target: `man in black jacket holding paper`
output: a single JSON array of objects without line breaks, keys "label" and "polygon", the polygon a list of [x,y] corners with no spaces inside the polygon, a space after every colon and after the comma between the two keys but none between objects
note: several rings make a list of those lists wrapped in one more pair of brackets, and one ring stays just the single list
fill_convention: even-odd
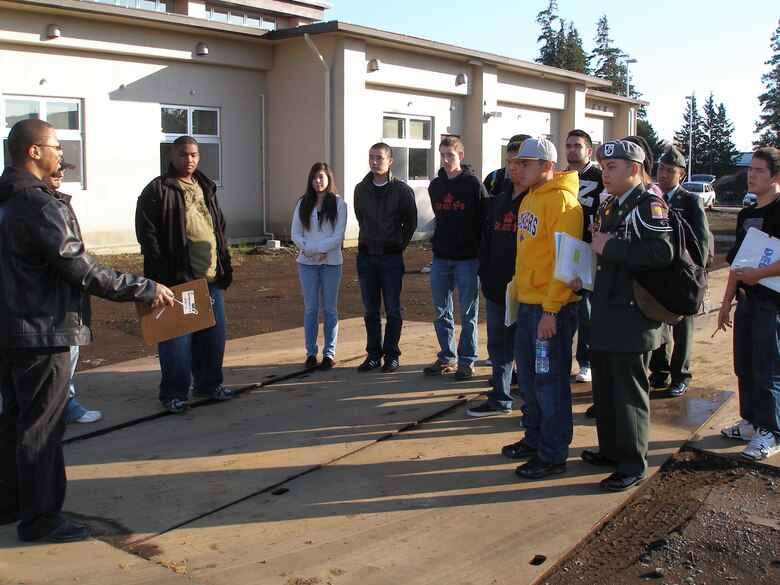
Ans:
[{"label": "man in black jacket holding paper", "polygon": [[0,391],[2,395],[2,411],[0,415],[0,525],[19,521],[17,530],[20,540],[62,542],[82,540],[90,535],[89,527],[64,521],[59,514],[65,498],[66,477],[61,443],[65,428],[70,376],[70,346],[91,343],[89,295],[94,294],[115,301],[149,302],[154,306],[173,305],[171,289],[148,279],[119,273],[99,266],[87,253],[80,237],[75,218],[67,204],[46,187],[42,179],[60,168],[62,148],[53,127],[39,119],[25,119],[15,124],[9,133],[8,146],[12,162],[0,179],[0,314]]}]

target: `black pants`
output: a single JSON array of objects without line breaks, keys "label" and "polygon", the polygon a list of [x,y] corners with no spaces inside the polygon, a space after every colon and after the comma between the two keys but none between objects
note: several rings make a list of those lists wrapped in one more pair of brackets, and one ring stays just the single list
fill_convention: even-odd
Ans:
[{"label": "black pants", "polygon": [[0,416],[0,523],[9,523],[19,519],[18,534],[22,540],[38,540],[57,528],[61,522],[59,514],[65,498],[66,482],[63,452],[61,442],[66,426],[66,407],[69,395],[70,363],[69,347],[43,348],[16,348],[2,347],[0,351],[0,391],[2,395],[2,412]]}]

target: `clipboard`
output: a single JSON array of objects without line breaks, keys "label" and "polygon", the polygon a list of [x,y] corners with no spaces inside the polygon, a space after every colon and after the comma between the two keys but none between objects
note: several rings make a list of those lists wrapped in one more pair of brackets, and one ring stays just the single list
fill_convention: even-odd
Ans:
[{"label": "clipboard", "polygon": [[144,340],[147,344],[152,345],[187,334],[206,329],[215,325],[215,319],[207,282],[204,278],[169,287],[175,292],[173,307],[168,306],[152,308],[148,303],[135,303],[138,316]]}]

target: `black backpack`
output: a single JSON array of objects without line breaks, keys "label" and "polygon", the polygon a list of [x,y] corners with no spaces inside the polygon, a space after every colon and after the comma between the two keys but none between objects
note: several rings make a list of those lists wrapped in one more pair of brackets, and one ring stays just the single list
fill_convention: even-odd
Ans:
[{"label": "black backpack", "polygon": [[[698,240],[689,223],[677,212],[663,204],[667,209],[669,222],[672,232],[673,259],[669,267],[659,270],[633,272],[634,279],[658,304],[677,318],[661,319],[668,323],[672,323],[687,315],[695,315],[700,309],[708,287],[708,277],[706,268],[707,258],[702,258]],[[638,204],[649,197],[654,197],[663,203],[663,200],[653,195],[640,197],[631,213],[638,215]],[[639,236],[636,226],[637,216],[634,220],[635,233]],[[640,308],[644,309],[637,298]]]}]

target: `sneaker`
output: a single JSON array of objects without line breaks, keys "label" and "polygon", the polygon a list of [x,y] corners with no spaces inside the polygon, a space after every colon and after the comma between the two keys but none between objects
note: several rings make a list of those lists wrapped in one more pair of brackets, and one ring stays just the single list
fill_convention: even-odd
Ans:
[{"label": "sneaker", "polygon": [[496,408],[488,402],[484,402],[478,406],[468,409],[467,412],[468,416],[475,417],[482,417],[500,415],[511,414],[511,408]]},{"label": "sneaker", "polygon": [[363,363],[362,363],[357,367],[357,371],[362,372],[366,372],[375,369],[381,365],[379,359],[370,358],[366,358]]},{"label": "sneaker", "polygon": [[593,404],[586,409],[585,414],[586,418],[594,419],[597,418],[597,414],[595,404]]},{"label": "sneaker", "polygon": [[502,447],[501,452],[504,456],[514,459],[520,459],[535,456],[537,452],[537,449],[525,443],[524,439],[521,440],[513,444]]},{"label": "sneaker", "polygon": [[424,368],[423,372],[427,375],[432,376],[451,373],[456,370],[456,364],[438,359]]},{"label": "sneaker", "polygon": [[455,380],[467,380],[472,378],[474,374],[474,369],[473,365],[469,364],[462,364],[458,366],[455,375]]},{"label": "sneaker", "polygon": [[488,357],[485,361],[485,365],[488,366],[492,366],[492,362],[491,358]]},{"label": "sneaker", "polygon": [[391,373],[396,371],[399,367],[399,363],[397,359],[393,358],[385,358],[384,363],[382,366],[381,371],[384,373]]},{"label": "sneaker", "polygon": [[429,263],[420,270],[421,273],[426,274],[431,272],[432,264],[433,263]]},{"label": "sneaker", "polygon": [[773,433],[760,427],[756,429],[756,433],[741,454],[744,458],[755,461],[759,461],[770,457],[780,451],[780,446]]},{"label": "sneaker", "polygon": [[191,408],[186,400],[176,399],[172,399],[164,402],[163,404],[167,409],[170,413],[174,414],[183,412]]},{"label": "sneaker", "polygon": [[311,356],[307,356],[306,361],[305,359],[304,367],[308,369],[315,369],[318,367],[318,363],[317,358],[316,356],[310,355]]},{"label": "sneaker", "polygon": [[221,385],[217,387],[217,388],[210,392],[195,392],[193,389],[193,396],[208,398],[221,401],[232,399],[234,395],[232,391]]},{"label": "sneaker", "polygon": [[754,426],[746,420],[742,419],[729,427],[722,428],[720,432],[723,436],[730,439],[750,441],[756,433],[756,430]]},{"label": "sneaker", "polygon": [[321,363],[319,367],[319,369],[323,371],[327,371],[332,369],[334,365],[334,360],[328,356],[324,356]]},{"label": "sneaker", "polygon": [[575,377],[575,381],[579,383],[592,382],[592,376],[591,372],[590,367],[586,366],[582,366]]},{"label": "sneaker", "polygon": [[688,387],[688,384],[682,382],[676,383],[672,382],[667,388],[665,392],[665,397],[679,397],[683,395],[686,391]]},{"label": "sneaker", "polygon": [[84,424],[89,423],[93,423],[101,419],[102,415],[100,411],[87,410],[83,415],[74,421],[76,423],[82,423]]}]

